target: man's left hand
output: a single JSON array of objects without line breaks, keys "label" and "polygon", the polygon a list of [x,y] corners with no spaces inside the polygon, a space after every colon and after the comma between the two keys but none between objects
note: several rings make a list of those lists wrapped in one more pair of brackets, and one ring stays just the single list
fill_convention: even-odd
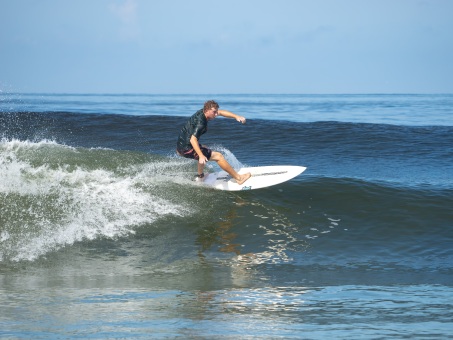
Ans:
[{"label": "man's left hand", "polygon": [[247,123],[246,122],[246,118],[241,116],[238,116],[236,119],[237,121],[243,124]]}]

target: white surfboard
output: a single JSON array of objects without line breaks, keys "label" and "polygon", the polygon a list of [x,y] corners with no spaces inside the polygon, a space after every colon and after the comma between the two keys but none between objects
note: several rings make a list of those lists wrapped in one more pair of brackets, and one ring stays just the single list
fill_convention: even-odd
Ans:
[{"label": "white surfboard", "polygon": [[252,190],[272,186],[289,180],[297,176],[307,169],[306,167],[296,166],[264,166],[260,167],[256,167],[242,168],[237,172],[241,174],[249,172],[253,175],[246,182],[241,185],[237,184],[235,180],[227,173],[223,171],[206,174],[204,179],[203,184],[212,187],[216,189],[229,191]]}]

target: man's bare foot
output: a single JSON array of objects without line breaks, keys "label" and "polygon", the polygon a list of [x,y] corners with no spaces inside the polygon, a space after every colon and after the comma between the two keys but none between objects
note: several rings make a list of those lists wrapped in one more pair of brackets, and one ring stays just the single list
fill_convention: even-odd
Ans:
[{"label": "man's bare foot", "polygon": [[239,174],[240,178],[239,180],[236,180],[237,184],[241,185],[251,177],[251,173],[248,173],[240,175]]}]

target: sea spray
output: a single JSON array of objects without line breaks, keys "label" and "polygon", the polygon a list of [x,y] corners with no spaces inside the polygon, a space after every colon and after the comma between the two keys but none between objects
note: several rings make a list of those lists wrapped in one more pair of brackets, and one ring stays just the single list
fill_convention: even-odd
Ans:
[{"label": "sea spray", "polygon": [[[48,141],[35,142],[13,140],[9,141],[4,139],[0,144],[0,171],[3,177],[0,183],[1,215],[1,260],[31,260],[50,251],[55,251],[66,245],[85,239],[91,240],[100,237],[114,238],[133,233],[136,226],[152,223],[158,219],[170,215],[180,216],[191,212],[184,201],[175,202],[167,199],[156,193],[161,185],[169,185],[174,177],[168,176],[160,179],[169,165],[164,162],[147,163],[143,155],[139,156],[113,150],[95,149],[78,149]],[[125,159],[135,158],[141,158],[142,163],[125,165]]]}]

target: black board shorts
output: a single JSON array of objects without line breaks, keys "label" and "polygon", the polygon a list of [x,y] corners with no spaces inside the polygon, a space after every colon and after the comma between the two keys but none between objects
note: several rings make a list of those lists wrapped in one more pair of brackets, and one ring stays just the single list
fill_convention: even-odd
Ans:
[{"label": "black board shorts", "polygon": [[[198,155],[193,148],[185,151],[177,150],[177,153],[181,156],[187,158],[198,160],[199,160],[199,156]],[[199,145],[200,149],[205,157],[209,160],[210,160],[212,154],[212,150],[208,148],[205,146]]]}]

